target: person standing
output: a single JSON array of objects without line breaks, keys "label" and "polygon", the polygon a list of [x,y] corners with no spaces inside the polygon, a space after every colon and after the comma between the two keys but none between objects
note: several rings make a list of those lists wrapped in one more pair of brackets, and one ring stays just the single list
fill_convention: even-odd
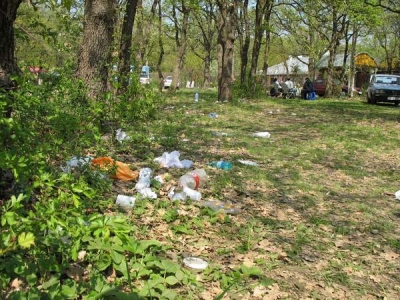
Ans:
[{"label": "person standing", "polygon": [[303,99],[307,99],[307,94],[313,92],[315,92],[313,85],[313,84],[309,78],[307,77],[304,82],[303,87],[301,91],[301,98]]},{"label": "person standing", "polygon": [[289,90],[293,89],[294,87],[294,85],[293,80],[292,82],[290,78],[286,78],[285,84],[286,84]]}]

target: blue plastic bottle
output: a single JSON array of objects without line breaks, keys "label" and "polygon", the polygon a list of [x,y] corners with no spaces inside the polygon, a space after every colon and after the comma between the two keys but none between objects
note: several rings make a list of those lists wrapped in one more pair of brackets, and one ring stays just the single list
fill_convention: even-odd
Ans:
[{"label": "blue plastic bottle", "polygon": [[212,162],[211,161],[210,166],[218,168],[218,169],[229,170],[232,168],[232,164],[230,162],[224,161],[220,160],[222,161],[218,161]]}]

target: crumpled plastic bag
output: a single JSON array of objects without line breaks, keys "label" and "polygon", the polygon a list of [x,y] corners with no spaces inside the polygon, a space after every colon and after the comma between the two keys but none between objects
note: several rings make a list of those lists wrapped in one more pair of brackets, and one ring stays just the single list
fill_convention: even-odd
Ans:
[{"label": "crumpled plastic bag", "polygon": [[122,129],[120,128],[116,130],[116,134],[115,136],[116,140],[119,140],[117,141],[122,142],[124,140],[129,140],[130,138],[131,137],[127,135],[126,132],[122,131]]},{"label": "crumpled plastic bag", "polygon": [[395,199],[400,200],[400,190],[396,192],[395,192],[394,196],[395,194]]},{"label": "crumpled plastic bag", "polygon": [[129,165],[118,161],[116,161],[109,157],[99,157],[92,160],[92,165],[98,166],[100,169],[105,170],[109,170],[115,168],[115,173],[110,175],[110,178],[125,181],[133,180],[137,180],[139,173],[138,171],[134,171],[130,169]]},{"label": "crumpled plastic bag", "polygon": [[268,132],[256,132],[251,135],[254,137],[269,138],[270,138],[271,134]]},{"label": "crumpled plastic bag", "polygon": [[145,188],[149,188],[150,187],[152,171],[151,168],[141,168],[139,172],[139,179],[135,186],[135,187],[137,191],[141,190]]},{"label": "crumpled plastic bag", "polygon": [[68,162],[67,160],[66,166],[61,167],[62,171],[65,173],[70,173],[73,167],[80,167],[89,163],[90,163],[93,158],[89,156],[83,157],[79,157],[73,156]]},{"label": "crumpled plastic bag", "polygon": [[175,150],[170,153],[166,152],[164,152],[162,156],[154,159],[154,161],[159,162],[162,167],[169,168],[174,168],[172,167],[181,168],[190,168],[193,164],[193,162],[189,160],[184,160],[180,161],[179,156],[180,158],[180,152]]},{"label": "crumpled plastic bag", "polygon": [[138,189],[138,193],[142,195],[144,198],[155,199],[157,198],[157,194],[153,191],[152,191],[150,187],[145,187],[147,188],[143,188],[139,190]]}]

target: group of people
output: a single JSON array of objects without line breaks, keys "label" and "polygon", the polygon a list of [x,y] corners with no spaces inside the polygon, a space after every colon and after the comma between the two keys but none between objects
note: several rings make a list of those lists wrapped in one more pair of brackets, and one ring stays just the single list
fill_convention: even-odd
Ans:
[{"label": "group of people", "polygon": [[[305,81],[301,90],[300,95],[302,99],[307,99],[307,95],[310,93],[315,92],[312,81],[307,77]],[[280,97],[284,92],[282,86],[279,82],[277,78],[273,78],[273,85],[270,91],[270,96],[275,97]],[[286,78],[284,82],[287,88],[287,92],[297,95],[298,91],[293,82],[290,78]]]}]

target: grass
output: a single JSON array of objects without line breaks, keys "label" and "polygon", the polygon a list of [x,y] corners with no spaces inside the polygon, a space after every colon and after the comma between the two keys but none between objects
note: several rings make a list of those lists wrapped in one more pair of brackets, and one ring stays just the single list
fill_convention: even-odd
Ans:
[{"label": "grass", "polygon": [[[160,119],[148,125],[147,130],[152,139],[146,153],[141,153],[144,160],[135,167],[152,165],[155,175],[168,171],[172,178],[166,186],[174,185],[184,170],[160,168],[152,162],[153,158],[174,150],[180,151],[180,159],[194,160],[194,167],[205,168],[210,180],[201,190],[204,199],[228,201],[242,209],[239,215],[222,215],[191,202],[174,204],[149,200],[138,206],[140,213],[132,213],[132,219],[147,230],[139,230],[138,238],[155,238],[170,246],[177,260],[187,254],[201,257],[209,261],[209,269],[197,275],[199,294],[193,291],[194,287],[182,287],[182,292],[196,299],[222,298],[227,299],[297,299],[301,298],[332,299],[396,299],[400,293],[399,202],[389,195],[399,190],[400,153],[399,149],[400,109],[390,105],[368,105],[364,98],[344,99],[319,99],[315,101],[272,99],[267,98],[240,100],[233,104],[216,103],[216,91],[201,91],[198,104],[193,101],[194,91],[180,90],[173,96],[168,96],[160,112]],[[209,162],[221,159],[233,162],[233,168],[228,171],[208,167]],[[268,130],[271,134],[270,139],[252,137],[251,133]],[[258,166],[249,166],[239,163],[238,159],[257,162]],[[164,185],[159,192],[160,199],[167,199]],[[135,148],[135,144],[127,140],[123,149]],[[218,114],[217,118],[210,117],[210,113]]]}]

